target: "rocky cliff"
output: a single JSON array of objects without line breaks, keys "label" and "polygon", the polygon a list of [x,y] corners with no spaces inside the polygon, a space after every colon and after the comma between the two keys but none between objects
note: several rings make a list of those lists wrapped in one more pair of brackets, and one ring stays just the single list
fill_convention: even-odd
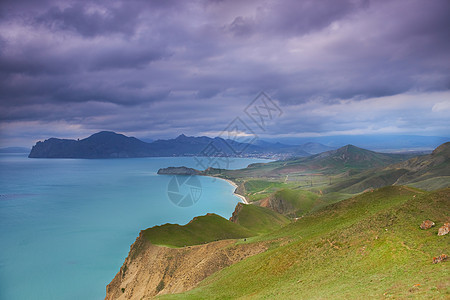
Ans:
[{"label": "rocky cliff", "polygon": [[192,289],[202,280],[219,270],[225,267],[240,261],[247,257],[263,252],[268,248],[262,243],[242,244],[236,245],[234,240],[224,240],[201,245],[191,246],[180,248],[171,248],[152,245],[141,233],[131,248],[129,254],[121,268],[106,289],[106,299],[138,299],[147,298],[162,294],[177,293]]}]

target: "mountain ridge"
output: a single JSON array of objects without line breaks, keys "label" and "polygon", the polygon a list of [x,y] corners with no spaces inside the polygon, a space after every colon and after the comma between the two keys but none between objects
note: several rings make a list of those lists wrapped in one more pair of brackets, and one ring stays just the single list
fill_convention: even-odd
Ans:
[{"label": "mountain ridge", "polygon": [[[259,145],[257,144],[243,143],[229,139],[225,139],[218,137],[212,138],[204,136],[198,137],[191,137],[181,134],[174,139],[164,140],[160,139],[149,143],[140,140],[134,137],[130,137],[110,131],[101,131],[81,140],[50,138],[46,140],[37,142],[32,148],[29,155],[30,158],[117,158],[150,157],[193,156],[219,156],[242,157],[279,158],[286,158],[295,156],[300,157],[308,156],[312,154],[303,150],[301,145],[296,146],[264,142]],[[328,147],[318,144],[314,144],[314,149],[328,149]],[[311,147],[311,144],[304,147]]]}]

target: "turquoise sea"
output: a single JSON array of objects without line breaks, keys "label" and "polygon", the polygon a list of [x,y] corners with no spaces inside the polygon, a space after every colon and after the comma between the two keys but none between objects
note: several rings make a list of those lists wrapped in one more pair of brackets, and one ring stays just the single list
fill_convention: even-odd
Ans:
[{"label": "turquoise sea", "polygon": [[[230,217],[239,198],[233,195],[234,187],[222,180],[199,176],[201,189],[198,200],[193,206],[179,207],[169,200],[167,190],[172,176],[157,175],[156,171],[161,167],[180,166],[197,167],[194,158],[147,158],[125,159],[29,159],[23,154],[0,154],[0,299],[16,300],[35,299],[104,299],[106,286],[118,271],[128,253],[130,247],[142,229],[166,223],[186,224],[195,216],[213,212],[226,218]],[[255,162],[261,162],[266,160],[233,158],[230,162],[230,168],[241,168]]]}]

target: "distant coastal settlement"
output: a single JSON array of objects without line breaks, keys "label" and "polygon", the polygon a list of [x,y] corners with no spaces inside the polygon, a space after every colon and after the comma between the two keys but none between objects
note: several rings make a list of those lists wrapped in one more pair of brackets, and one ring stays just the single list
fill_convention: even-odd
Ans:
[{"label": "distant coastal settlement", "polygon": [[233,181],[229,179],[222,178],[208,174],[204,173],[207,171],[200,171],[193,168],[190,168],[183,166],[179,167],[174,167],[160,168],[157,172],[158,175],[172,175],[189,176],[193,175],[206,176],[212,177],[223,180],[227,182],[234,187],[235,187],[234,194],[241,199],[244,204],[249,204],[249,202],[244,195],[239,194],[238,191],[238,185]]}]

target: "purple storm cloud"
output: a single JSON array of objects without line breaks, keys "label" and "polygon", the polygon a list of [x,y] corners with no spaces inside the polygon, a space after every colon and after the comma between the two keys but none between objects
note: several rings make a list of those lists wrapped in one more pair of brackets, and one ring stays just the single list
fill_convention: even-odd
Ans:
[{"label": "purple storm cloud", "polygon": [[218,135],[232,119],[238,117],[260,91],[266,91],[279,105],[285,114],[259,135],[263,137],[359,134],[414,134],[450,136],[450,0],[421,0],[371,1],[367,0],[209,1],[126,0],[108,1],[64,1],[3,0],[0,4],[0,146],[20,145],[31,146],[35,141],[53,136],[70,138],[83,137],[100,130],[112,130],[143,138],[173,137],[183,132],[192,135]]}]

